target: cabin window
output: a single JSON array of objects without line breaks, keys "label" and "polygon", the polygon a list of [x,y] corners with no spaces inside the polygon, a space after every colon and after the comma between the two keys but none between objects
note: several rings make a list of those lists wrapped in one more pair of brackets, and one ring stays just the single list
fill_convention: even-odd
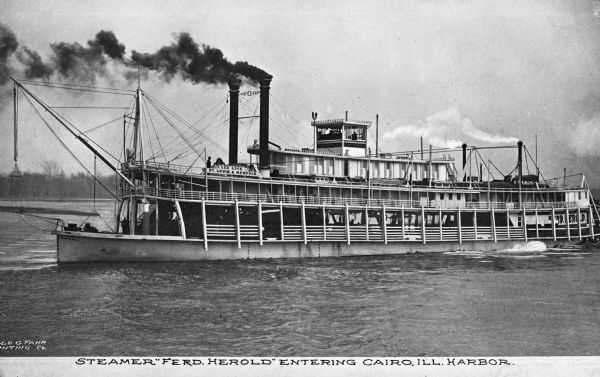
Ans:
[{"label": "cabin window", "polygon": [[342,136],[341,130],[338,128],[318,128],[317,131],[317,139],[318,141],[325,140],[341,140]]},{"label": "cabin window", "polygon": [[443,200],[445,200],[445,193],[441,193],[440,195],[440,199]]},{"label": "cabin window", "polygon": [[349,127],[345,126],[344,131],[345,131],[344,138],[348,140],[360,140],[364,141],[365,139],[364,135],[365,127]]},{"label": "cabin window", "polygon": [[581,200],[582,199],[581,195],[581,191],[579,191],[578,194],[578,199]]}]

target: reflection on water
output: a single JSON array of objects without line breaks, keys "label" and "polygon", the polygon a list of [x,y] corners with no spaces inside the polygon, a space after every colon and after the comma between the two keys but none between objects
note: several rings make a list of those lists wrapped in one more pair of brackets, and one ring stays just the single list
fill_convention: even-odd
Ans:
[{"label": "reflection on water", "polygon": [[[600,253],[553,249],[507,250],[496,253],[461,252],[372,257],[264,260],[216,261],[189,263],[56,265],[54,237],[24,224],[17,215],[0,214],[0,294],[2,298],[0,339],[43,339],[49,343],[44,355],[131,355],[154,354],[285,356],[290,355],[318,356],[477,355],[598,355],[600,286]],[[0,355],[42,355],[33,351],[0,351]],[[46,226],[42,220],[27,220],[37,227]],[[111,203],[104,203],[101,210],[110,215]]]}]

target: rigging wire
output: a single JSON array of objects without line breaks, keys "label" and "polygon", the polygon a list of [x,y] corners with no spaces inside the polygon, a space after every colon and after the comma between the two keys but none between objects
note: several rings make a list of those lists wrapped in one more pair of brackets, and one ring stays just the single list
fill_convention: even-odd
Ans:
[{"label": "rigging wire", "polygon": [[[147,103],[144,98],[143,96],[142,99],[144,102],[145,106],[143,107],[148,116],[151,125],[157,140],[159,147],[164,158],[166,163],[166,157],[164,157],[164,150],[160,141],[160,137],[158,135],[157,131],[150,113],[148,109]],[[155,156],[153,151],[153,156],[150,156],[153,160]]]},{"label": "rigging wire", "polygon": [[[301,122],[285,109],[282,104],[277,101],[275,97],[272,96],[272,94],[269,94],[270,97],[277,106],[287,115],[300,127],[302,127],[303,122]],[[287,127],[282,127],[292,135],[292,139],[301,139],[306,138],[307,133],[301,132],[297,130],[302,128],[293,128],[296,134],[292,134],[289,128]],[[306,142],[310,144],[310,141]]]},{"label": "rigging wire", "polygon": [[[24,223],[33,228],[39,231],[46,232],[50,232],[53,230],[49,229],[43,229],[36,226],[27,221],[23,216],[24,215],[26,215],[40,218],[41,219],[43,218],[34,215],[30,213],[18,213],[19,216]],[[54,225],[54,222],[51,223]]]},{"label": "rigging wire", "polygon": [[92,127],[92,128],[82,132],[82,135],[86,135],[87,136],[86,134],[94,131],[102,127],[110,124],[118,120],[122,119],[122,116],[120,116],[116,118],[107,122],[101,124],[97,126]]},{"label": "rigging wire", "polygon": [[507,176],[501,171],[500,170],[493,162],[493,161],[490,160],[490,164],[500,173],[502,177],[503,177]]},{"label": "rigging wire", "polygon": [[220,105],[220,106],[224,107],[226,106],[226,102],[218,101],[215,105],[215,106],[210,109],[207,113],[190,125],[194,126],[201,122],[204,119]]},{"label": "rigging wire", "polygon": [[[91,142],[117,162],[120,162],[116,157],[109,152],[103,147],[88,136],[73,124],[61,114],[57,112],[52,108],[47,105],[50,110],[46,110],[48,111],[51,110],[54,115],[60,118],[71,127],[79,133],[79,136],[85,136],[87,140]],[[42,86],[39,84],[31,83],[28,85],[38,85]],[[119,93],[122,94],[124,93]]]},{"label": "rigging wire", "polygon": [[80,165],[89,175],[93,176],[95,181],[96,181],[113,197],[118,200],[119,198],[111,191],[99,180],[92,174],[89,170],[77,157],[60,138],[57,133],[53,130],[49,124],[39,111],[34,105],[29,96],[25,95],[24,96],[27,100],[43,122],[52,133],[63,146],[67,151]]},{"label": "rigging wire", "polygon": [[[495,178],[491,172],[489,165],[488,163],[486,166],[484,159],[479,152],[478,149],[475,149],[477,156],[478,154],[482,162],[486,167],[489,175],[491,175],[492,179],[496,179]],[[491,160],[488,160],[489,163],[491,163]],[[481,179],[483,178],[481,177],[480,177]]]},{"label": "rigging wire", "polygon": [[88,140],[99,148],[104,152],[107,154],[116,161],[120,161],[113,155],[109,152],[103,147],[92,139],[73,124],[61,114],[57,112],[52,109],[52,111],[56,116],[60,118],[66,123],[78,132],[79,136],[85,136],[87,140]]},{"label": "rigging wire", "polygon": [[[537,164],[534,163],[534,164],[536,167],[537,172],[539,172],[539,174],[545,182],[547,182],[546,178],[542,175],[541,171],[537,165]],[[527,148],[524,148],[527,154],[532,160],[533,162],[533,158],[529,152]]]},{"label": "rigging wire", "polygon": [[[154,155],[154,150],[153,145],[151,139],[150,132],[144,132],[148,140],[148,142],[150,146],[151,156]],[[146,115],[144,111],[142,111],[142,114],[141,114],[144,120],[144,124],[148,124],[147,123]],[[147,130],[147,127],[146,128]]]},{"label": "rigging wire", "polygon": [[23,79],[19,82],[24,82],[33,84],[48,85],[58,85],[66,87],[75,87],[86,88],[99,89],[119,91],[127,92],[131,93],[135,93],[135,90],[118,88],[101,87],[88,85],[74,84],[66,83],[62,83],[46,81],[33,80],[27,79]]},{"label": "rigging wire", "polygon": [[[174,127],[164,114],[159,108],[159,107],[163,110],[171,115],[182,123],[191,130],[202,137],[203,137],[209,142],[226,153],[226,150],[221,146],[190,125],[190,124],[178,115],[159,102],[155,100],[150,96],[146,95],[153,106],[170,125]],[[183,139],[185,137],[177,130],[177,131]]]},{"label": "rigging wire", "polygon": [[129,96],[131,95],[131,93],[102,90],[98,90],[81,88],[69,88],[56,85],[45,85],[34,83],[26,83],[29,85],[46,87],[60,89],[77,91],[90,92],[104,94],[122,95]]},{"label": "rigging wire", "polygon": [[128,107],[124,107],[106,106],[48,106],[54,109],[128,109]]},{"label": "rigging wire", "polygon": [[155,109],[165,120],[179,135],[182,139],[186,141],[186,142],[197,154],[201,153],[197,151],[194,147],[182,134],[175,126],[175,125],[171,123],[167,117],[163,114],[159,108],[155,106],[154,102],[149,96],[150,102],[150,103]]}]

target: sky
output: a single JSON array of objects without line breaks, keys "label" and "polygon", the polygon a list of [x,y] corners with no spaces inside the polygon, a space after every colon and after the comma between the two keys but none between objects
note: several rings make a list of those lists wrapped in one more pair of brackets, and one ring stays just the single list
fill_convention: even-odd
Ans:
[{"label": "sky", "polygon": [[[65,42],[86,45],[100,30],[111,31],[124,46],[126,59],[134,51],[152,53],[175,42],[180,32],[188,33],[199,45],[205,44],[220,49],[229,61],[246,61],[272,75],[271,135],[274,141],[290,147],[308,147],[312,143],[311,112],[317,111],[320,119],[341,118],[347,110],[350,118],[372,120],[379,114],[380,150],[392,152],[419,149],[419,138],[436,147],[453,147],[464,143],[482,146],[512,145],[522,139],[533,156],[537,134],[539,166],[545,178],[583,171],[592,185],[600,188],[600,70],[600,5],[590,1],[312,1],[26,1],[0,0],[0,24],[14,33],[20,46],[33,50],[50,63],[53,43]],[[193,83],[177,75],[169,79],[152,72],[142,76],[142,89],[209,134],[214,141],[206,144],[210,156],[227,158],[227,129],[222,112],[227,110],[227,86],[219,83]],[[20,114],[21,139],[19,165],[22,170],[39,170],[40,160],[57,160],[66,172],[82,170],[22,100]],[[0,173],[8,173],[13,169],[11,85],[0,88]],[[116,102],[81,94],[55,94],[43,88],[31,87],[50,104],[56,106],[83,105],[86,101],[105,106],[117,106]],[[63,114],[84,130],[118,117],[124,110],[67,112]],[[122,147],[122,125],[114,124],[88,134],[115,155]],[[134,89],[137,83],[123,79],[123,72],[132,70],[108,63],[106,72],[95,80],[95,85]],[[516,150],[497,151],[487,156],[505,173],[516,165]],[[258,138],[257,122],[245,122],[240,128],[240,150]],[[90,168],[93,157],[68,137],[64,138],[86,165]],[[255,114],[257,96],[244,97],[240,116]],[[160,125],[157,134],[165,145],[172,139]],[[19,62],[13,58],[7,62],[19,77]],[[369,138],[373,151],[375,130],[372,126]],[[71,81],[55,74],[49,81]]]}]

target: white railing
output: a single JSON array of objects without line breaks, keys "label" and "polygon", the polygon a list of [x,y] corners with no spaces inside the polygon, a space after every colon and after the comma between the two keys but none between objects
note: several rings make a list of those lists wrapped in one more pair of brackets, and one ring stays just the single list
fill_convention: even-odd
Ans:
[{"label": "white railing", "polygon": [[471,210],[476,209],[486,210],[484,209],[516,210],[521,208],[530,209],[578,208],[578,202],[522,202],[520,206],[518,202],[450,202],[431,200],[412,200],[376,199],[357,198],[325,197],[284,195],[256,194],[211,192],[182,190],[160,189],[149,187],[139,187],[133,188],[124,186],[121,191],[121,197],[144,196],[168,199],[191,200],[205,200],[230,202],[235,201],[255,203],[261,202],[266,203],[283,204],[343,206],[347,204],[353,207],[379,207],[412,208],[459,209]]}]

